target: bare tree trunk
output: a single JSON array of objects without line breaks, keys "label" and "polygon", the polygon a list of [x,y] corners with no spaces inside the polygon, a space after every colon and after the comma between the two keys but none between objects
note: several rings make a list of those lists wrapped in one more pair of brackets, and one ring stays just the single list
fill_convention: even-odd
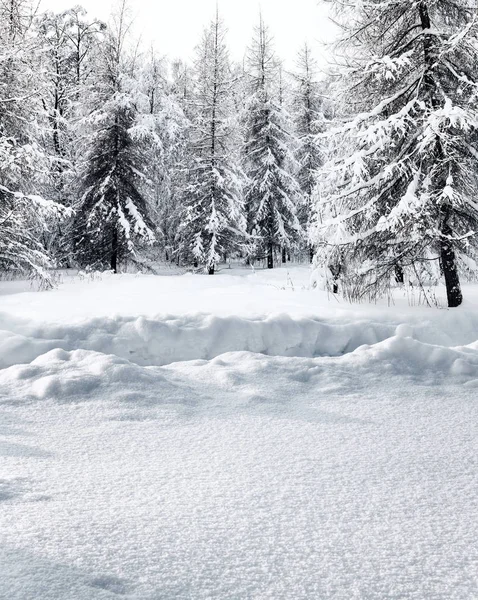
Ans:
[{"label": "bare tree trunk", "polygon": [[273,263],[273,244],[270,242],[268,245],[267,264],[267,268],[269,269],[273,269],[274,264]]},{"label": "bare tree trunk", "polygon": [[[462,304],[463,298],[458,273],[456,266],[456,257],[452,242],[444,237],[441,242],[440,247],[441,259],[441,263],[444,275],[446,285],[448,305],[450,308],[457,307]],[[445,224],[442,229],[442,234],[445,236],[451,236],[451,228],[445,220]]]},{"label": "bare tree trunk", "polygon": [[405,283],[404,282],[404,274],[403,269],[401,265],[397,263],[395,266],[395,279],[396,283],[401,284]]},{"label": "bare tree trunk", "polygon": [[332,265],[329,266],[329,270],[330,270],[333,276],[333,293],[336,294],[339,292],[339,288],[338,281],[342,270],[342,266],[339,262],[338,264]]},{"label": "bare tree trunk", "polygon": [[117,271],[117,267],[118,247],[118,235],[116,223],[113,228],[112,236],[111,253],[111,269],[116,275]]}]

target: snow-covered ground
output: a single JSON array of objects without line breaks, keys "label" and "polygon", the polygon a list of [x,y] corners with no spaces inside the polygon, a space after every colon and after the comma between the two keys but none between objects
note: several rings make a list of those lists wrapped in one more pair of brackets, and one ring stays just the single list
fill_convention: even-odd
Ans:
[{"label": "snow-covered ground", "polygon": [[310,271],[304,266],[270,272],[222,271],[217,275],[113,276],[95,280],[67,277],[56,291],[38,293],[25,290],[17,283],[0,282],[0,545],[0,598],[7,600],[99,600],[117,598],[136,600],[270,599],[277,600],[359,599],[470,600],[478,597],[478,287],[467,286],[465,306],[451,311],[407,305],[419,298],[397,292],[393,306],[350,306],[309,287]]}]

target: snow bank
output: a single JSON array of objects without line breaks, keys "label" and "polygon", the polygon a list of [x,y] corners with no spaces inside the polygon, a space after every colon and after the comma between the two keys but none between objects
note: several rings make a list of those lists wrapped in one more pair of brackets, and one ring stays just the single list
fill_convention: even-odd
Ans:
[{"label": "snow bank", "polygon": [[70,278],[56,290],[46,293],[13,293],[0,297],[0,368],[31,361],[55,348],[70,351],[81,349],[115,355],[142,366],[159,366],[179,361],[200,359],[208,360],[227,352],[247,351],[269,355],[292,357],[338,356],[352,352],[364,344],[373,345],[391,338],[399,324],[409,326],[416,340],[433,345],[448,347],[467,345],[478,340],[478,310],[473,303],[478,288],[469,285],[465,293],[470,303],[454,311],[405,306],[403,297],[395,306],[353,306],[342,303],[322,292],[306,289],[311,271],[307,268],[255,272],[233,270],[211,277],[176,275],[165,277],[124,275],[89,281]]},{"label": "snow bank", "polygon": [[[209,315],[191,314],[154,318],[136,317],[96,318],[77,324],[47,324],[41,325],[0,314],[0,368],[27,363],[51,350],[60,349],[67,351],[82,349],[113,355],[143,366],[159,366],[181,361],[200,359],[208,360],[227,352],[246,351],[273,356],[298,357],[338,356],[352,352],[364,344],[373,345],[393,337],[398,322],[392,320],[342,319],[338,320],[300,317],[292,317],[286,314],[274,314],[264,318],[224,317]],[[443,313],[442,325],[436,320],[413,322],[402,326],[408,328],[409,334],[419,341],[438,346],[453,346],[456,340],[474,340],[478,337],[474,314],[453,316]]]},{"label": "snow bank", "polygon": [[246,351],[279,356],[336,356],[351,351],[365,343],[373,344],[390,336],[394,328],[388,324],[360,322],[346,323],[329,323],[319,319],[295,318],[283,314],[257,319],[250,319],[238,317],[220,317],[209,315],[190,315],[157,319],[120,317],[113,319],[103,318],[90,320],[78,325],[51,325],[35,326],[28,322],[16,322],[9,316],[0,316],[0,368],[22,363],[28,363],[49,350],[58,349],[68,350],[83,349],[119,356],[140,365],[162,365],[174,362],[197,359],[210,359],[226,352],[237,351]]},{"label": "snow bank", "polygon": [[394,336],[380,343],[361,346],[354,351],[350,358],[354,363],[363,367],[370,367],[375,366],[383,369],[385,374],[390,374],[391,370],[397,375],[407,375],[411,374],[422,377],[428,372],[436,374],[441,381],[448,376],[478,377],[478,341],[466,346],[451,348],[421,342],[413,338],[413,329],[407,325],[402,325],[397,328]]},{"label": "snow bank", "polygon": [[[54,398],[60,401],[106,394],[128,398],[138,402],[143,390],[157,389],[161,403],[181,403],[183,399],[171,375],[176,367],[182,375],[186,374],[193,381],[197,381],[199,364],[201,375],[205,372],[215,380],[214,369],[232,363],[236,372],[241,372],[243,362],[249,370],[251,352],[222,353],[219,344],[215,351],[220,356],[209,363],[200,360],[189,363],[179,363],[169,369],[145,368],[116,355],[84,350],[67,351],[60,349],[52,350],[36,358],[29,364],[17,364],[0,372],[0,386],[4,395],[11,397],[46,399]],[[412,338],[412,329],[408,326],[399,326],[394,336],[371,345],[361,345],[349,354],[334,359],[330,358],[283,360],[283,368],[294,381],[324,387],[324,377],[331,377],[330,369],[352,373],[356,378],[379,377],[401,377],[412,376],[424,382],[431,381],[435,383],[451,378],[470,387],[478,386],[478,342],[464,347],[449,348],[424,343]],[[298,345],[287,348],[278,345],[262,346],[264,339],[257,335],[258,352],[266,355],[265,349],[283,352],[291,351],[306,351],[299,338]],[[317,336],[312,336],[308,348],[315,349],[322,342],[322,350],[329,340],[335,340],[335,336],[329,332],[320,343]],[[167,356],[161,350],[162,346],[153,342],[147,348],[158,349],[156,354],[143,355],[142,360]],[[226,386],[240,395],[240,386],[236,377],[231,379],[225,377]],[[121,345],[114,336],[113,343],[117,351],[121,346],[126,353],[131,346]],[[243,374],[253,381],[253,373],[247,373]],[[350,345],[350,338],[344,334],[344,339]],[[202,346],[201,351],[206,354],[208,350]],[[187,343],[183,340],[184,348],[188,348]],[[295,339],[289,334],[288,341]],[[276,336],[280,340],[280,330]]]}]

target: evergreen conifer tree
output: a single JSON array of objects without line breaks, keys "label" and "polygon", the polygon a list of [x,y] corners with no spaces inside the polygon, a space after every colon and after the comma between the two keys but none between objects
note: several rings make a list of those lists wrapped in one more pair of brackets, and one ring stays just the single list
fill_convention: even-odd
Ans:
[{"label": "evergreen conifer tree", "polygon": [[346,64],[342,69],[343,86],[340,93],[345,105],[343,112],[347,122],[334,130],[337,152],[327,167],[328,174],[317,209],[318,259],[339,272],[346,293],[353,298],[379,295],[395,279],[399,281],[411,273],[422,280],[421,272],[429,272],[429,264],[439,264],[445,280],[449,307],[458,306],[462,301],[459,277],[460,266],[476,257],[478,210],[476,201],[478,158],[476,129],[478,124],[477,101],[478,86],[475,67],[478,57],[476,10],[465,0],[400,0],[343,5],[337,2],[336,7],[345,29],[340,48]]},{"label": "evergreen conifer tree", "polygon": [[181,252],[185,260],[201,266],[210,274],[214,274],[216,267],[223,257],[238,250],[245,232],[241,191],[241,178],[236,165],[238,158],[234,154],[235,125],[233,115],[233,82],[225,40],[226,31],[217,13],[216,18],[205,31],[201,44],[197,47],[197,58],[195,66],[195,88],[193,112],[191,127],[191,156],[188,185],[185,190],[185,207],[180,228]]},{"label": "evergreen conifer tree", "polygon": [[272,42],[267,29],[261,18],[260,24],[256,31],[247,61],[250,95],[246,102],[244,127],[246,139],[243,148],[244,169],[247,177],[245,192],[245,201],[248,232],[253,240],[250,251],[251,259],[267,257],[267,268],[274,268],[274,254],[281,248],[289,250],[297,244],[301,236],[301,229],[297,218],[296,209],[300,195],[300,190],[293,173],[294,158],[291,149],[292,143],[283,108],[280,104],[277,90],[278,64],[272,48]]},{"label": "evergreen conifer tree", "polygon": [[142,132],[135,132],[135,127],[138,123],[138,112],[136,104],[137,85],[133,77],[132,68],[124,47],[129,27],[127,20],[127,6],[123,0],[112,28],[105,37],[98,79],[95,84],[96,90],[95,106],[89,118],[93,131],[88,143],[91,147],[80,184],[82,194],[77,206],[74,226],[76,254],[80,264],[104,268],[108,266],[116,273],[120,261],[134,254],[139,245],[154,242],[154,236],[147,209],[148,203],[143,187],[148,178],[143,171],[145,148],[142,142]]},{"label": "evergreen conifer tree", "polygon": [[[297,180],[301,190],[301,201],[298,207],[298,218],[303,230],[308,231],[311,222],[314,190],[317,182],[318,171],[324,161],[324,150],[317,135],[325,130],[325,123],[323,111],[323,95],[320,84],[317,78],[317,62],[313,57],[309,46],[306,42],[299,53],[296,70],[293,75],[295,82],[292,105],[292,112],[294,120],[294,130],[297,141],[295,155],[298,165]],[[309,244],[309,255],[311,261],[313,257],[313,246]]]}]

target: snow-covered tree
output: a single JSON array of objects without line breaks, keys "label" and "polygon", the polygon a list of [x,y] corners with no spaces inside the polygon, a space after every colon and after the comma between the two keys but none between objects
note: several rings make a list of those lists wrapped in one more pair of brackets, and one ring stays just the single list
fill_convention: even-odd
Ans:
[{"label": "snow-covered tree", "polygon": [[[77,172],[81,134],[81,129],[77,128],[82,112],[86,106],[86,90],[94,59],[93,55],[98,46],[101,32],[105,27],[101,22],[87,19],[86,11],[78,6],[60,13],[47,12],[36,18],[36,27],[38,38],[38,53],[43,79],[41,94],[42,104],[48,123],[43,140],[45,148],[49,151],[52,161],[49,176],[49,180],[44,192],[50,198],[70,208],[74,199],[74,182]],[[53,225],[43,236],[45,248],[55,255],[59,264],[69,265],[71,253],[71,219]]]},{"label": "snow-covered tree", "polygon": [[[297,67],[293,75],[295,83],[292,105],[292,112],[294,120],[294,127],[297,144],[295,155],[298,165],[297,180],[301,190],[301,201],[298,207],[298,219],[304,230],[308,230],[312,216],[313,194],[317,181],[318,171],[324,160],[324,150],[317,134],[324,132],[325,124],[323,109],[323,92],[321,84],[318,80],[318,67],[307,42],[298,54]],[[313,257],[313,248],[309,246],[310,256]]]},{"label": "snow-covered tree", "polygon": [[460,265],[466,262],[468,267],[475,257],[478,225],[477,181],[478,165],[477,123],[477,71],[478,51],[476,9],[466,0],[387,0],[352,4],[334,3],[344,28],[340,54],[343,58],[341,97],[344,101],[346,122],[334,129],[337,154],[327,166],[328,174],[317,209],[318,261],[331,265],[350,297],[375,296],[386,289],[394,278],[400,280],[412,273],[420,280],[420,271],[430,271],[427,265],[438,264],[444,276],[450,308],[462,303],[459,275]]},{"label": "snow-covered tree", "polygon": [[93,54],[97,50],[101,32],[105,29],[105,25],[96,19],[88,20],[86,11],[77,5],[72,9],[59,13],[47,12],[39,17],[37,25],[42,45],[41,51],[46,78],[46,85],[43,91],[43,104],[49,119],[54,150],[58,157],[64,157],[72,153],[68,147],[71,141],[70,120],[82,110],[79,104],[87,83],[91,76],[93,68]]},{"label": "snow-covered tree", "polygon": [[260,24],[256,31],[248,56],[247,67],[247,75],[250,87],[250,95],[246,103],[244,124],[245,134],[245,142],[243,148],[244,169],[247,176],[247,182],[245,190],[245,201],[248,231],[253,241],[250,252],[252,259],[267,257],[267,268],[274,268],[274,254],[281,248],[290,249],[296,245],[301,235],[301,229],[295,212],[300,196],[300,190],[293,173],[294,158],[291,150],[292,142],[284,110],[279,101],[277,83],[279,71],[268,30],[261,18]]},{"label": "snow-covered tree", "polygon": [[94,76],[94,67],[95,63],[93,58],[99,50],[99,42],[101,38],[101,34],[106,28],[106,24],[100,20],[89,17],[86,10],[78,4],[64,13],[68,27],[66,31],[72,51],[70,60],[74,73],[75,82],[78,93],[78,97],[81,97],[81,92]]},{"label": "snow-covered tree", "polygon": [[181,251],[184,258],[204,267],[209,274],[214,274],[215,268],[225,255],[238,250],[245,233],[245,222],[241,194],[241,178],[237,168],[237,156],[234,151],[235,123],[233,116],[233,80],[225,40],[226,30],[217,13],[216,18],[205,31],[197,52],[195,67],[195,81],[193,117],[191,127],[191,156],[189,182],[185,190],[184,210],[180,229]]},{"label": "snow-covered tree", "polygon": [[86,144],[91,147],[81,181],[81,196],[77,206],[74,226],[76,255],[80,263],[88,266],[109,267],[116,273],[120,261],[134,254],[139,245],[154,242],[154,235],[147,211],[148,204],[144,188],[149,179],[144,171],[146,150],[149,140],[142,123],[138,121],[137,95],[139,90],[131,68],[132,62],[125,48],[125,40],[129,30],[126,2],[123,0],[110,30],[105,35],[95,88],[93,109],[87,121],[92,127],[92,133]]},{"label": "snow-covered tree", "polygon": [[185,114],[189,116],[189,111],[192,106],[192,98],[194,86],[193,68],[187,63],[179,59],[177,59],[172,62],[171,69],[171,91],[179,102]]},{"label": "snow-covered tree", "polygon": [[[42,52],[47,81],[47,85],[43,97],[43,105],[47,112],[51,130],[51,137],[54,151],[60,159],[66,155],[68,142],[67,131],[69,113],[71,109],[72,97],[74,90],[74,82],[72,68],[72,52],[68,37],[68,17],[66,13],[57,14],[49,12],[42,15],[39,20],[38,27],[43,48]],[[59,170],[62,170],[63,165],[59,165]]]},{"label": "snow-covered tree", "polygon": [[188,139],[190,123],[181,105],[183,98],[179,99],[174,86],[169,79],[167,60],[158,56],[153,48],[148,53],[141,70],[141,87],[146,101],[141,118],[145,125],[149,123],[155,140],[144,159],[148,162],[148,176],[150,180],[152,192],[150,207],[151,216],[155,226],[157,235],[157,244],[153,251],[156,257],[158,248],[163,258],[173,260],[177,254],[177,237],[182,209],[182,198],[186,184]]},{"label": "snow-covered tree", "polygon": [[43,235],[50,225],[52,220],[62,209],[53,202],[42,198],[39,194],[46,185],[51,167],[51,160],[41,143],[45,128],[40,97],[40,91],[43,80],[37,57],[38,52],[37,41],[33,33],[34,9],[30,3],[23,0],[0,1],[0,270],[26,273],[39,276],[47,286],[51,281],[47,269],[51,264],[42,244]]}]

